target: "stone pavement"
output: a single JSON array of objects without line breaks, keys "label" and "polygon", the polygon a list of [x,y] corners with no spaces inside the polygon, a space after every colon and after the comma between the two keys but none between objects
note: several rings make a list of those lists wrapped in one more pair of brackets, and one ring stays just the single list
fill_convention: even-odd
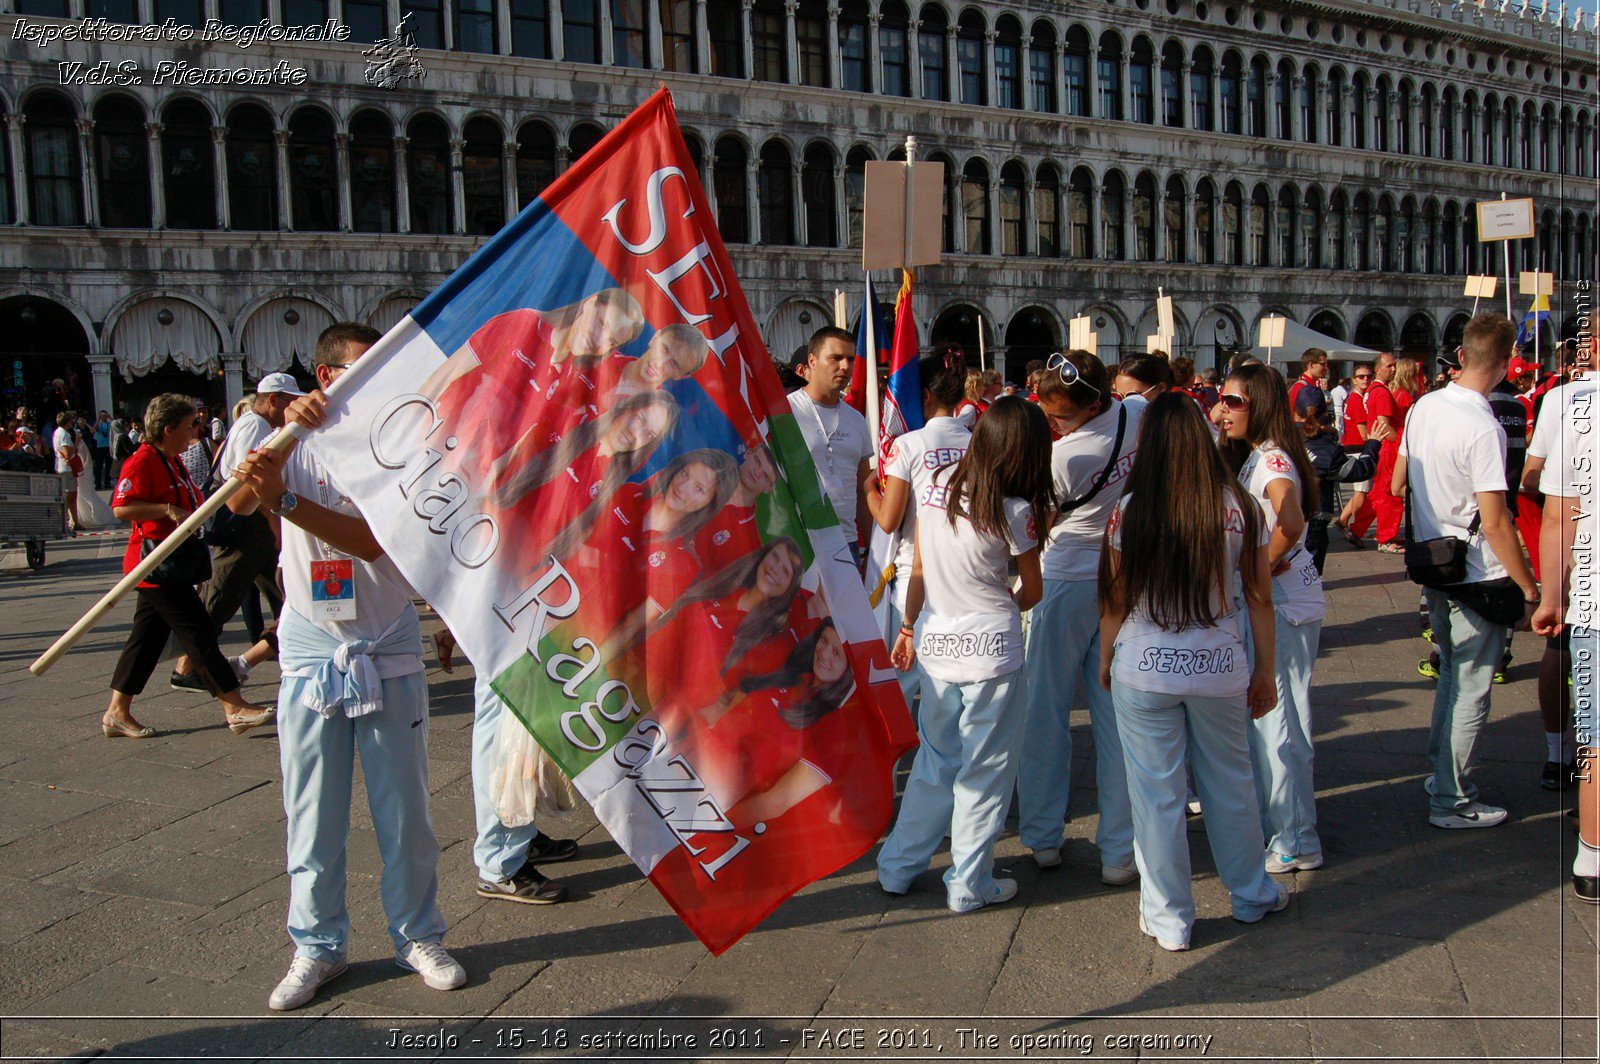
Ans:
[{"label": "stone pavement", "polygon": [[[105,741],[98,731],[110,671],[132,612],[125,604],[45,679],[32,679],[25,666],[114,580],[124,539],[111,535],[52,546],[48,567],[30,574],[12,554],[0,564],[0,839],[0,1046],[6,1060],[94,1053],[161,1059],[385,1058],[400,1034],[420,1039],[398,1059],[513,1055],[707,1060],[739,1055],[871,1059],[1158,1058],[1371,1059],[1596,1058],[1596,910],[1572,901],[1566,884],[1575,841],[1561,798],[1537,787],[1545,750],[1533,692],[1539,641],[1519,635],[1512,684],[1498,689],[1475,771],[1486,800],[1509,807],[1514,819],[1493,831],[1448,833],[1428,828],[1421,786],[1432,687],[1417,676],[1416,591],[1389,556],[1340,550],[1329,559],[1330,612],[1316,675],[1317,767],[1326,868],[1289,877],[1291,907],[1251,928],[1232,922],[1197,820],[1192,821],[1199,917],[1189,954],[1164,954],[1137,931],[1134,888],[1104,888],[1097,875],[1087,719],[1079,720],[1073,815],[1063,867],[1040,873],[1008,832],[998,852],[1022,883],[1016,903],[957,918],[944,908],[938,865],[901,901],[877,891],[869,858],[806,890],[720,959],[705,952],[587,813],[547,829],[582,837],[581,858],[551,870],[569,882],[573,900],[553,908],[496,904],[473,894],[469,670],[432,673],[432,783],[449,945],[471,975],[461,992],[435,993],[393,966],[378,895],[379,863],[363,798],[357,794],[351,843],[352,969],[305,1011],[272,1017],[264,1000],[288,963],[283,816],[274,730],[231,736],[213,702],[154,682],[135,710],[162,734],[152,741]],[[259,700],[273,698],[276,671],[260,669],[249,690]]]}]

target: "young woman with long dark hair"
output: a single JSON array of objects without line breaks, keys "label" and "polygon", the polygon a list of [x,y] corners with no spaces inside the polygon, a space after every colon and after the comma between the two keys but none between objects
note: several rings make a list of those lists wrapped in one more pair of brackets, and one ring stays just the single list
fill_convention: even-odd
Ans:
[{"label": "young woman with long dark hair", "polygon": [[1257,720],[1251,732],[1251,749],[1267,847],[1265,866],[1273,874],[1313,869],[1324,863],[1317,831],[1313,766],[1311,680],[1327,603],[1314,556],[1306,547],[1307,516],[1320,512],[1320,489],[1317,475],[1306,449],[1304,431],[1293,421],[1282,376],[1266,365],[1244,366],[1226,378],[1221,397],[1224,456],[1249,494],[1261,503],[1269,533],[1268,562],[1274,577],[1272,590],[1276,636],[1276,680],[1279,711]]},{"label": "young woman with long dark hair", "polygon": [[[1185,812],[1185,758],[1191,762],[1219,878],[1230,893],[1234,918],[1249,924],[1285,907],[1289,896],[1262,869],[1262,830],[1251,780],[1248,721],[1274,709],[1273,626],[1262,519],[1258,507],[1225,467],[1197,404],[1184,395],[1167,393],[1148,404],[1127,495],[1112,513],[1101,560],[1101,684],[1111,692],[1127,771],[1141,884],[1140,929],[1169,951],[1187,950],[1195,914]],[[1246,649],[1245,610],[1254,646],[1253,665]]]},{"label": "young woman with long dark hair", "polygon": [[[902,672],[919,663],[926,685],[917,727],[921,741],[895,826],[877,858],[879,884],[888,894],[903,895],[927,865],[945,833],[951,835],[952,865],[944,877],[949,908],[963,913],[1015,897],[1016,880],[994,877],[993,845],[1003,826],[1016,773],[1016,747],[1021,733],[1022,705],[1016,698],[1023,661],[1021,614],[1038,603],[1042,590],[1039,540],[1054,518],[1055,499],[1050,477],[1049,429],[1043,411],[1022,397],[997,399],[979,420],[966,453],[953,465],[940,469],[921,496],[906,609],[890,659]],[[1014,557],[1021,576],[1020,588],[1012,590],[1009,569]]]}]

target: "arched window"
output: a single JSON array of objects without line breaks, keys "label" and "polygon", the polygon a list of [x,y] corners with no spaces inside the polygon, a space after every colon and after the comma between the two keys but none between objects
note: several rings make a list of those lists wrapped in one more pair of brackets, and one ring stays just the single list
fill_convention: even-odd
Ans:
[{"label": "arched window", "polygon": [[1182,180],[1176,176],[1172,176],[1165,186],[1162,209],[1162,220],[1165,261],[1179,263],[1187,261],[1188,249],[1184,188]]},{"label": "arched window", "polygon": [[1245,264],[1245,212],[1242,186],[1237,182],[1230,182],[1225,191],[1222,210],[1222,262],[1236,266]]},{"label": "arched window", "polygon": [[1278,196],[1276,213],[1273,224],[1274,231],[1277,235],[1276,264],[1289,269],[1302,265],[1297,256],[1296,228],[1298,219],[1297,194],[1293,186],[1284,186]]},{"label": "arched window", "polygon": [[1594,120],[1587,112],[1579,114],[1576,132],[1576,144],[1577,162],[1575,170],[1576,175],[1582,177],[1594,177],[1596,173],[1594,153]]},{"label": "arched window", "polygon": [[890,95],[909,97],[912,93],[909,33],[909,16],[904,5],[896,1],[882,4],[879,26],[879,49],[883,83],[881,91]]},{"label": "arched window", "polygon": [[938,3],[924,3],[920,13],[920,24],[917,35],[918,55],[922,70],[921,98],[931,100],[950,100],[946,43],[948,19],[944,9]]},{"label": "arched window", "polygon": [[1400,154],[1417,154],[1417,146],[1413,142],[1413,126],[1414,122],[1413,105],[1414,88],[1408,80],[1401,80],[1397,90],[1397,95],[1399,136],[1398,149]]},{"label": "arched window", "polygon": [[724,239],[727,243],[745,244],[750,243],[747,175],[748,155],[742,142],[731,136],[725,136],[716,142],[713,169],[713,175],[717,204],[717,225]]},{"label": "arched window", "polygon": [[1430,200],[1425,206],[1419,218],[1415,241],[1417,249],[1417,271],[1425,273],[1437,273],[1436,248],[1439,225],[1438,206],[1436,202]]},{"label": "arched window", "polygon": [[647,66],[645,0],[607,0],[610,5],[612,49],[612,61],[615,66],[642,68]]},{"label": "arched window", "polygon": [[1421,155],[1432,158],[1436,153],[1435,140],[1436,125],[1438,120],[1437,109],[1437,95],[1432,85],[1424,85],[1420,93],[1419,114],[1419,134]]},{"label": "arched window", "polygon": [[1092,212],[1094,179],[1091,172],[1085,167],[1079,167],[1071,173],[1067,191],[1067,255],[1072,258],[1085,259],[1092,257],[1095,251],[1094,222]]},{"label": "arched window", "polygon": [[1022,109],[1024,105],[1022,60],[1023,46],[1020,25],[1014,17],[1006,16],[996,21],[996,35],[994,47],[997,88],[999,96],[995,103],[999,107],[1009,109]]},{"label": "arched window", "polygon": [[289,159],[292,227],[297,231],[335,231],[339,228],[333,122],[327,113],[316,107],[302,107],[292,115],[289,124]]},{"label": "arched window", "polygon": [[[402,15],[420,47],[430,49],[444,49],[444,13],[442,0],[401,0],[400,6]],[[326,0],[285,0],[285,20],[290,24],[313,25],[319,23],[325,18]],[[301,13],[297,15],[290,12],[297,7],[301,7]],[[305,9],[309,7],[320,9],[314,13]]]},{"label": "arched window", "polygon": [[138,103],[124,96],[110,96],[99,100],[94,109],[95,168],[99,203],[99,224],[112,228],[149,228],[151,224],[151,197],[147,132],[143,109]]},{"label": "arched window", "polygon": [[1535,158],[1534,144],[1537,128],[1536,112],[1531,101],[1524,105],[1520,126],[1520,165],[1523,170],[1533,170]]},{"label": "arched window", "polygon": [[1500,135],[1499,140],[1499,152],[1496,160],[1501,166],[1512,167],[1515,155],[1514,132],[1516,124],[1517,107],[1514,100],[1508,97],[1504,99],[1499,114]]},{"label": "arched window", "polygon": [[1393,237],[1396,253],[1394,260],[1396,269],[1402,272],[1416,272],[1416,247],[1412,240],[1416,230],[1416,209],[1414,200],[1408,196],[1403,199]]},{"label": "arched window", "polygon": [[834,157],[831,149],[825,144],[818,142],[809,146],[805,152],[802,176],[802,188],[806,213],[807,245],[814,247],[837,247],[836,224],[837,217],[834,172]]},{"label": "arched window", "polygon": [[1387,76],[1380,75],[1376,81],[1373,148],[1378,151],[1387,152],[1392,151],[1391,138],[1391,111],[1396,95]]},{"label": "arched window", "polygon": [[1570,107],[1562,107],[1559,119],[1559,136],[1556,156],[1558,172],[1573,176],[1576,172],[1571,154],[1573,127],[1572,113]]},{"label": "arched window", "polygon": [[1327,268],[1343,270],[1349,268],[1348,251],[1348,199],[1343,189],[1336,189],[1329,199],[1329,216],[1323,227],[1324,248],[1322,264]]},{"label": "arched window", "polygon": [[43,226],[79,226],[84,224],[82,177],[77,129],[73,110],[63,96],[53,92],[41,92],[31,95],[23,108],[30,218],[31,224]]},{"label": "arched window", "polygon": [[1369,106],[1370,87],[1367,75],[1363,72],[1357,72],[1352,78],[1352,147],[1358,149],[1366,149],[1369,144],[1370,115]]},{"label": "arched window", "polygon": [[1209,178],[1203,178],[1197,183],[1194,204],[1194,229],[1196,238],[1195,261],[1208,265],[1217,263],[1215,240],[1215,186]]},{"label": "arched window", "polygon": [[1285,140],[1292,139],[1293,133],[1292,123],[1293,93],[1295,74],[1293,63],[1286,59],[1280,62],[1277,72],[1277,79],[1274,91],[1274,101],[1275,121],[1278,137]]},{"label": "arched window", "polygon": [[168,104],[161,113],[163,128],[161,141],[165,222],[170,229],[213,229],[217,227],[216,204],[216,180],[210,116],[205,107],[195,100],[183,99]]},{"label": "arched window", "polygon": [[434,115],[421,115],[412,119],[408,127],[407,170],[411,232],[421,234],[448,234],[453,232],[453,210],[449,168],[448,134],[443,121]]},{"label": "arched window", "polygon": [[504,149],[504,136],[497,122],[485,116],[477,116],[465,125],[462,154],[465,228],[468,235],[490,235],[497,232],[505,223],[505,193],[503,167]]},{"label": "arched window", "polygon": [[1020,163],[1009,162],[1000,171],[999,200],[1001,241],[1000,253],[1009,256],[1018,256],[1024,254],[1025,198],[1026,177]]},{"label": "arched window", "polygon": [[1270,194],[1264,185],[1257,185],[1252,195],[1250,207],[1250,266],[1268,266],[1270,253],[1269,230],[1272,203]]},{"label": "arched window", "polygon": [[1322,198],[1319,189],[1312,188],[1307,190],[1301,206],[1297,229],[1300,246],[1300,265],[1307,268],[1319,269],[1324,267],[1322,251]]},{"label": "arched window", "polygon": [[1325,140],[1332,146],[1343,146],[1345,142],[1344,124],[1345,116],[1343,99],[1346,89],[1344,72],[1338,68],[1333,68],[1329,73],[1327,81],[1325,115]]},{"label": "arched window", "polygon": [[870,31],[868,8],[865,0],[847,0],[839,6],[838,34],[841,62],[842,89],[861,93],[873,91],[874,81],[870,67],[870,52],[868,35]]},{"label": "arched window", "polygon": [[853,248],[861,247],[863,236],[865,175],[865,164],[873,158],[871,152],[864,148],[858,147],[850,150],[846,157],[845,180],[845,195],[847,215],[847,246]]},{"label": "arched window", "polygon": [[760,157],[758,197],[760,210],[761,242],[765,245],[785,245],[794,243],[794,206],[792,188],[793,172],[789,150],[781,141],[771,140],[763,147]]},{"label": "arched window", "polygon": [[1133,201],[1134,258],[1139,261],[1154,261],[1156,241],[1156,192],[1154,179],[1147,171],[1138,175],[1135,181]]},{"label": "arched window", "polygon": [[814,5],[797,5],[794,21],[799,65],[798,77],[799,83],[808,86],[830,88],[830,65],[828,47],[828,22],[825,12]]},{"label": "arched window", "polygon": [[1554,140],[1554,119],[1552,109],[1547,103],[1541,114],[1538,129],[1538,169],[1544,172],[1554,172],[1557,168],[1554,164],[1552,156],[1552,144]]},{"label": "arched window", "polygon": [[393,127],[387,115],[378,110],[364,110],[354,116],[350,125],[351,132],[349,162],[350,195],[353,230],[359,232],[394,232],[396,228]]},{"label": "arched window", "polygon": [[1068,30],[1064,54],[1065,114],[1088,118],[1091,114],[1091,102],[1089,84],[1089,73],[1091,57],[1091,48],[1089,36],[1082,26],[1074,25]]},{"label": "arched window", "polygon": [[253,104],[240,104],[229,112],[227,122],[226,148],[230,225],[234,230],[276,230],[279,226],[276,144],[272,119],[265,109]]},{"label": "arched window", "polygon": [[992,254],[989,202],[989,173],[983,161],[974,159],[968,162],[962,173],[961,197],[965,239],[964,250],[969,254]]},{"label": "arched window", "polygon": [[1182,47],[1175,41],[1169,41],[1163,46],[1160,79],[1162,125],[1181,129],[1184,124],[1183,94],[1184,90],[1182,69],[1184,58]]},{"label": "arched window", "polygon": [[1219,80],[1219,132],[1241,135],[1245,130],[1243,110],[1243,84],[1242,65],[1238,53],[1230,51],[1224,55]]},{"label": "arched window", "polygon": [[1375,263],[1374,268],[1380,272],[1388,272],[1395,269],[1393,254],[1394,212],[1393,203],[1389,196],[1383,195],[1379,200],[1373,226],[1373,240],[1375,255]]},{"label": "arched window", "polygon": [[1112,171],[1107,173],[1102,184],[1100,209],[1101,219],[1101,237],[1102,257],[1107,259],[1122,260],[1127,258],[1124,240],[1125,202],[1125,183],[1120,173]]},{"label": "arched window", "polygon": [[[546,59],[551,57],[550,42],[549,8],[548,0],[511,0],[511,50],[513,55],[529,58]],[[347,13],[349,9],[350,0],[345,0]]]},{"label": "arched window", "polygon": [[985,50],[986,26],[982,16],[976,10],[968,9],[959,17],[957,39],[957,63],[960,81],[960,99],[962,103],[981,106],[989,104]]},{"label": "arched window", "polygon": [[1057,37],[1054,25],[1048,21],[1040,20],[1034,23],[1028,45],[1029,108],[1040,113],[1052,113],[1057,110],[1056,71]]},{"label": "arched window", "polygon": [[492,55],[499,53],[496,13],[494,0],[454,0],[452,5],[454,13],[454,50]]},{"label": "arched window", "polygon": [[564,58],[570,62],[597,63],[601,61],[599,0],[561,0]]},{"label": "arched window", "polygon": [[519,207],[526,207],[557,175],[557,145],[555,133],[550,127],[539,121],[527,121],[518,130],[516,164]]},{"label": "arched window", "polygon": [[1248,123],[1248,135],[1262,137],[1267,136],[1267,122],[1269,101],[1267,91],[1267,62],[1265,58],[1258,56],[1251,61],[1246,92],[1246,99]]},{"label": "arched window", "polygon": [[1356,269],[1364,271],[1372,269],[1375,260],[1372,251],[1373,222],[1371,200],[1368,193],[1362,192],[1356,195],[1352,221],[1352,236],[1356,254],[1353,265]]},{"label": "arched window", "polygon": [[[942,198],[942,213],[941,217],[942,245],[944,252],[948,254],[955,251],[957,225],[961,216],[961,172],[952,159],[938,152],[930,156],[930,160],[943,162],[946,179],[945,194]],[[890,150],[888,157],[889,161],[904,161],[904,147],[897,147]]]},{"label": "arched window", "polygon": [[1320,84],[1319,72],[1315,66],[1308,66],[1302,69],[1299,97],[1302,140],[1306,143],[1313,144],[1319,143],[1318,127],[1320,110],[1319,102]]},{"label": "arched window", "polygon": [[742,79],[745,75],[744,38],[742,8],[737,0],[707,0],[707,25],[710,47],[711,75]]},{"label": "arched window", "polygon": [[1155,64],[1153,51],[1148,40],[1143,37],[1136,37],[1132,43],[1129,64],[1129,81],[1132,112],[1130,119],[1135,122],[1153,124],[1156,120],[1154,85]]},{"label": "arched window", "polygon": [[780,0],[756,0],[750,11],[750,34],[753,51],[753,76],[758,80],[779,83],[787,82],[787,40],[784,8]]},{"label": "arched window", "polygon": [[695,178],[701,182],[704,187],[709,188],[709,179],[706,173],[704,164],[705,154],[700,138],[691,130],[683,130],[683,136],[684,144],[689,154],[692,168]]},{"label": "arched window", "polygon": [[597,124],[581,122],[572,127],[568,134],[569,164],[575,163],[603,138],[604,132]]},{"label": "arched window", "polygon": [[1441,272],[1447,275],[1454,275],[1461,271],[1461,258],[1459,254],[1461,220],[1458,205],[1453,201],[1446,204],[1443,213],[1441,249],[1442,253]]},{"label": "arched window", "polygon": [[1194,128],[1210,132],[1217,131],[1212,84],[1214,69],[1213,57],[1209,48],[1202,46],[1196,48],[1191,58],[1189,89]]},{"label": "arched window", "polygon": [[1060,257],[1062,253],[1060,218],[1060,182],[1057,169],[1053,164],[1045,163],[1040,165],[1036,175],[1033,203],[1033,211],[1036,233],[1037,254],[1044,257]]},{"label": "arched window", "polygon": [[1119,121],[1123,119],[1121,84],[1122,45],[1120,37],[1114,32],[1109,30],[1101,35],[1098,52],[1096,75],[1097,98],[1096,103],[1096,117]]}]

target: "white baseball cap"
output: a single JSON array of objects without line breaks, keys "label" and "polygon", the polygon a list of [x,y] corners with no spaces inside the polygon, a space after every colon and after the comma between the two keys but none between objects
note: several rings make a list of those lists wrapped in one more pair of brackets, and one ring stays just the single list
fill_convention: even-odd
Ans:
[{"label": "white baseball cap", "polygon": [[307,393],[299,388],[296,381],[290,374],[282,372],[275,372],[262,377],[258,383],[256,391],[260,394],[281,394],[295,396],[305,396]]}]

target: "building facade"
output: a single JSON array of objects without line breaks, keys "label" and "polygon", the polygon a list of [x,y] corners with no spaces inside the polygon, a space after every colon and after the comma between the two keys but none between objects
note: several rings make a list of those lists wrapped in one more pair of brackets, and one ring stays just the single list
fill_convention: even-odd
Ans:
[{"label": "building facade", "polygon": [[[336,319],[390,326],[660,83],[671,87],[685,137],[769,349],[782,360],[831,316],[836,288],[857,304],[864,163],[902,155],[906,135],[946,168],[945,260],[919,273],[915,307],[923,341],[981,346],[1015,379],[1025,362],[1063,344],[1070,317],[1092,316],[1105,357],[1146,348],[1158,286],[1176,299],[1177,349],[1206,367],[1253,343],[1260,318],[1281,313],[1341,340],[1429,357],[1453,345],[1470,309],[1462,276],[1546,269],[1558,278],[1543,343],[1588,329],[1597,257],[1597,40],[1593,16],[1547,7],[1412,0],[1061,0],[961,3],[930,0],[4,0],[0,42],[0,375],[8,406],[65,377],[86,405],[132,413],[155,391],[183,390],[230,402],[272,369],[306,369],[317,332]],[[1511,247],[1477,241],[1475,203],[1504,196],[1533,198],[1538,234]],[[328,27],[344,40],[244,40],[265,27]],[[408,57],[370,44],[395,39],[402,22],[419,47]]]}]

